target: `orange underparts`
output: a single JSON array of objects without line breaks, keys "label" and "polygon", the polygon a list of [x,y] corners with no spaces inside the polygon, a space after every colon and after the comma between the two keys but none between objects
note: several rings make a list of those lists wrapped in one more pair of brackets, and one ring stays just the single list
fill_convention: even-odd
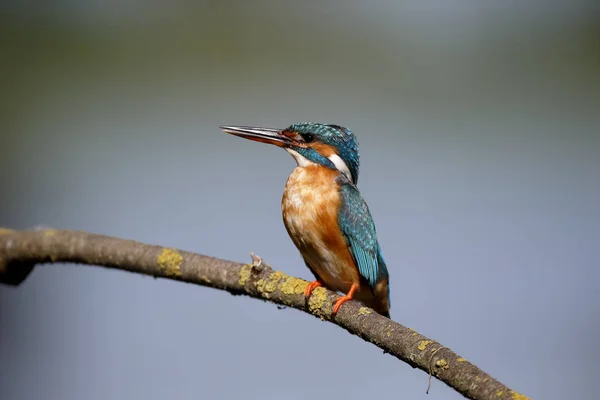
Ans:
[{"label": "orange underparts", "polygon": [[316,281],[311,282],[306,288],[304,292],[305,297],[309,297],[311,295],[312,291],[318,287],[324,286],[323,285],[323,283],[318,280],[314,280]]},{"label": "orange underparts", "polygon": [[335,315],[339,310],[342,304],[350,300],[352,300],[354,294],[358,288],[358,285],[354,284],[353,283],[349,291],[346,295],[342,297],[337,300],[336,301],[334,305],[332,314]]}]

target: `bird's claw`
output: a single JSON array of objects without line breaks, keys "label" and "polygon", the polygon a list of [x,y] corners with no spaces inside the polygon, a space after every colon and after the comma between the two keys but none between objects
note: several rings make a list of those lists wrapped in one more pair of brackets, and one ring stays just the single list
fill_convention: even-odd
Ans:
[{"label": "bird's claw", "polygon": [[332,313],[334,315],[336,315],[342,305],[343,304],[348,301],[352,299],[353,298],[346,295],[340,298],[335,301]]},{"label": "bird's claw", "polygon": [[323,285],[320,281],[316,280],[311,282],[307,285],[307,286],[304,292],[305,297],[308,299],[314,290],[315,289],[318,287],[324,286]]},{"label": "bird's claw", "polygon": [[332,316],[335,316],[339,310],[342,305],[346,302],[353,299],[355,293],[358,288],[358,286],[354,284],[353,284],[347,294],[339,298],[335,301],[334,306],[332,312]]}]

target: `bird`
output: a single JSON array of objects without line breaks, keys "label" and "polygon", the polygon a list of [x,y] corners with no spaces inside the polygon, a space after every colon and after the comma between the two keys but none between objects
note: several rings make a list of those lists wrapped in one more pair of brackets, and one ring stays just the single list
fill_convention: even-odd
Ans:
[{"label": "bird", "polygon": [[389,274],[377,237],[375,225],[368,206],[357,187],[359,168],[358,140],[352,131],[339,125],[310,122],[294,123],[285,129],[244,126],[219,126],[222,131],[243,138],[280,147],[289,153],[296,162],[297,166],[288,177],[283,194],[281,204],[284,225],[289,235],[315,279],[307,285],[304,295],[308,301],[314,289],[322,286],[344,294],[335,301],[332,312],[334,317],[343,304],[352,299],[358,300],[382,315],[389,318],[390,303]]}]

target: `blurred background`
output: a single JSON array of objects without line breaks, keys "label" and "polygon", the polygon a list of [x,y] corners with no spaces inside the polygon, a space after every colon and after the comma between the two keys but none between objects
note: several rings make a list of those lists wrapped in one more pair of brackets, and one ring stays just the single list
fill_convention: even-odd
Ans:
[{"label": "blurred background", "polygon": [[[515,390],[537,399],[593,398],[600,369],[600,297],[597,293],[600,251],[600,7],[596,1],[472,1],[344,2],[220,1],[82,1],[2,1],[0,13],[0,226],[21,229],[39,225],[95,232],[246,262],[252,250],[278,269],[307,279],[311,276],[282,226],[280,202],[285,181],[295,162],[283,151],[221,133],[218,125],[235,124],[281,127],[300,121],[336,123],[354,130],[362,147],[359,186],[372,211],[391,274],[392,319],[442,342]],[[312,396],[359,399],[379,397],[453,399],[462,398],[435,379],[428,396],[426,376],[334,326],[302,313],[220,291],[99,268],[61,265],[38,267],[20,288],[0,286],[0,396],[1,400],[62,399],[305,399]]]}]

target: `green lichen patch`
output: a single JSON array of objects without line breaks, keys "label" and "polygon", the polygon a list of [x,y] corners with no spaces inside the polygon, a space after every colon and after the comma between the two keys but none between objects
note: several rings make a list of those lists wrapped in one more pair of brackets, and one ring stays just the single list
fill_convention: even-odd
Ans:
[{"label": "green lichen patch", "polygon": [[519,393],[514,391],[510,391],[510,393],[512,397],[513,400],[530,400],[530,398],[523,395]]},{"label": "green lichen patch", "polygon": [[307,284],[304,280],[297,278],[288,276],[280,285],[280,289],[284,294],[289,295],[293,295],[304,294],[304,291]]},{"label": "green lichen patch", "polygon": [[468,361],[464,358],[462,357],[461,357],[456,360],[456,361],[460,363]]},{"label": "green lichen patch", "polygon": [[246,283],[250,277],[251,273],[251,270],[252,266],[247,264],[243,265],[239,273],[239,279],[238,281],[239,285],[243,287]]},{"label": "green lichen patch", "polygon": [[324,314],[324,306],[327,302],[327,290],[322,287],[317,287],[319,288],[314,289],[309,299],[308,303],[309,309],[311,313]]},{"label": "green lichen patch", "polygon": [[256,288],[264,297],[269,298],[271,293],[273,293],[277,288],[278,283],[282,280],[282,278],[288,276],[278,271],[274,271],[267,278],[261,279],[256,282]]},{"label": "green lichen patch", "polygon": [[435,366],[444,369],[448,369],[449,367],[449,366],[448,362],[444,359],[439,359],[441,360],[436,361]]},{"label": "green lichen patch", "polygon": [[431,340],[423,340],[419,343],[418,348],[418,350],[423,351],[426,349],[429,344],[433,343],[433,341]]},{"label": "green lichen patch", "polygon": [[182,255],[175,250],[174,249],[164,248],[157,258],[157,262],[159,267],[163,270],[166,276],[171,277],[181,277],[181,269],[180,269],[183,259]]},{"label": "green lichen patch", "polygon": [[359,314],[362,315],[367,315],[372,313],[372,310],[366,307],[361,307],[359,310]]},{"label": "green lichen patch", "polygon": [[44,236],[48,237],[52,237],[52,236],[56,235],[57,231],[53,229],[47,229],[42,232],[44,232]]}]

